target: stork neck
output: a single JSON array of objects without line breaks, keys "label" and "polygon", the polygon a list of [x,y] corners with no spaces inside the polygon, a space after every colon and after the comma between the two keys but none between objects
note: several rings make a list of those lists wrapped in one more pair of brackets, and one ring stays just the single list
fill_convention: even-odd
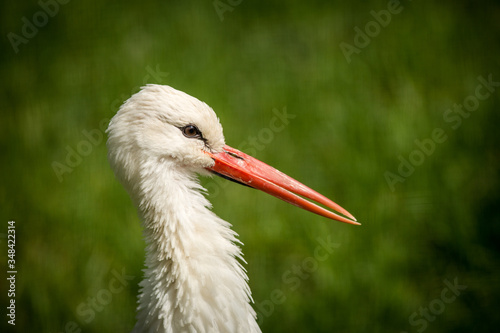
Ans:
[{"label": "stork neck", "polygon": [[[238,331],[259,332],[254,311],[249,305],[250,291],[246,282],[247,277],[237,258],[241,258],[241,251],[234,244],[237,240],[228,223],[219,218],[209,210],[210,204],[200,192],[202,189],[194,175],[167,163],[153,170],[145,170],[141,173],[143,177],[139,207],[143,219],[145,240],[147,244],[145,277],[141,284],[141,293],[139,300],[137,331],[157,325],[165,327],[165,331],[207,331],[234,332]],[[207,329],[207,323],[211,324],[211,329]]]},{"label": "stork neck", "polygon": [[164,162],[164,165],[157,168],[160,172],[145,171],[140,191],[141,195],[138,203],[144,226],[145,235],[157,235],[172,236],[182,232],[182,228],[189,228],[198,223],[195,218],[200,218],[207,213],[210,204],[206,199],[199,191],[203,189],[194,175],[183,170],[176,170],[170,163]]},{"label": "stork neck", "polygon": [[[187,259],[220,247],[237,239],[233,238],[221,238],[221,234],[231,234],[228,224],[217,218],[209,209],[211,205],[200,192],[204,190],[193,173],[188,173],[182,168],[178,168],[170,163],[162,161],[164,165],[154,170],[145,170],[143,184],[139,206],[143,222],[144,237],[147,244],[146,264],[152,267],[170,260],[176,265],[183,265],[187,263]],[[200,237],[206,238],[201,242]],[[220,225],[221,221],[226,225]]]}]

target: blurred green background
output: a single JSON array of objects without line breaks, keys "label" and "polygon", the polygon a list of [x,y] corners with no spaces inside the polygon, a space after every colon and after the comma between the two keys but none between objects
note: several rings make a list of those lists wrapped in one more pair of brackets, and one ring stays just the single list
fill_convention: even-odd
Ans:
[{"label": "blurred green background", "polygon": [[[308,1],[73,1],[55,6],[53,1],[30,1],[1,3],[2,50],[0,54],[1,84],[1,216],[0,233],[2,277],[7,273],[7,221],[16,222],[16,327],[9,326],[4,312],[8,303],[6,279],[0,282],[1,332],[128,332],[135,323],[136,296],[143,269],[144,245],[136,212],[123,188],[116,180],[107,162],[104,129],[122,102],[146,83],[169,84],[210,104],[221,118],[227,143],[243,149],[333,199],[354,214],[363,225],[359,227],[329,221],[261,193],[220,179],[203,179],[216,213],[232,223],[241,240],[260,325],[265,332],[493,332],[500,326],[499,189],[500,151],[500,83],[483,86],[478,78],[500,82],[500,5],[495,1],[402,1],[397,5],[383,1],[344,2]],[[277,112],[287,111],[290,117],[278,131],[271,124]],[[119,292],[111,293],[109,284],[120,274],[128,275]],[[327,256],[318,257],[316,247],[332,242]],[[462,103],[474,111],[447,111]],[[447,284],[459,284],[454,295]],[[416,166],[399,166],[405,159]],[[276,290],[284,294],[277,302]],[[442,134],[433,139],[435,129]]]}]

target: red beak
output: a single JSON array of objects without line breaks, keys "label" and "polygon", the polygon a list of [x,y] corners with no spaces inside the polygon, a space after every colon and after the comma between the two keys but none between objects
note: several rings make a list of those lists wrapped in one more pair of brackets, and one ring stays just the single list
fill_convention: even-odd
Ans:
[{"label": "red beak", "polygon": [[[335,220],[356,225],[360,225],[353,216],[346,210],[329,199],[292,178],[268,165],[244,153],[226,145],[223,152],[215,154],[205,152],[215,160],[215,165],[207,169],[225,178],[263,191],[296,206],[325,217]],[[344,215],[342,216],[319,206],[299,196],[310,199]]]}]

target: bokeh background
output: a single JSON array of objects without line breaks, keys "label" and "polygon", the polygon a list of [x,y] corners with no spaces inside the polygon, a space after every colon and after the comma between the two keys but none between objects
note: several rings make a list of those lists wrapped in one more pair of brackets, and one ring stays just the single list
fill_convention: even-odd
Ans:
[{"label": "bokeh background", "polygon": [[[500,84],[479,88],[479,77],[500,83],[500,4],[495,1],[401,1],[399,5],[385,1],[112,1],[29,1],[1,2],[2,50],[0,54],[1,86],[1,211],[0,240],[2,332],[130,332],[135,322],[136,297],[143,267],[144,245],[136,212],[123,188],[115,179],[107,161],[104,128],[121,103],[145,83],[168,84],[210,104],[221,118],[227,143],[245,150],[333,199],[354,214],[362,224],[361,228],[326,220],[262,193],[221,180],[203,179],[216,213],[231,222],[242,240],[251,288],[263,332],[494,332],[500,325],[500,263],[499,252]],[[14,219],[16,227],[16,327],[8,326],[5,314],[7,303],[7,222]],[[117,273],[128,275],[119,292],[109,292]],[[317,247],[330,242],[327,258],[314,255]],[[461,114],[450,110],[465,102],[475,111]],[[435,129],[443,130],[438,142],[429,143]],[[285,111],[290,116],[282,123],[273,118]],[[401,161],[411,159],[415,167],[400,167]],[[428,143],[424,153],[415,140]],[[454,295],[447,284],[459,284]],[[270,122],[284,125],[278,131]],[[399,12],[386,16],[388,8]]]}]

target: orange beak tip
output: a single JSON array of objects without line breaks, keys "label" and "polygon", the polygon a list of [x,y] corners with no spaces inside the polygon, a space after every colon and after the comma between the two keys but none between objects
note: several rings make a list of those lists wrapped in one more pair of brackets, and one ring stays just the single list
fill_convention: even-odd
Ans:
[{"label": "orange beak tip", "polygon": [[341,220],[341,222],[343,222],[354,225],[361,225],[360,221],[359,223],[354,217],[352,219],[348,219],[346,218]]}]

